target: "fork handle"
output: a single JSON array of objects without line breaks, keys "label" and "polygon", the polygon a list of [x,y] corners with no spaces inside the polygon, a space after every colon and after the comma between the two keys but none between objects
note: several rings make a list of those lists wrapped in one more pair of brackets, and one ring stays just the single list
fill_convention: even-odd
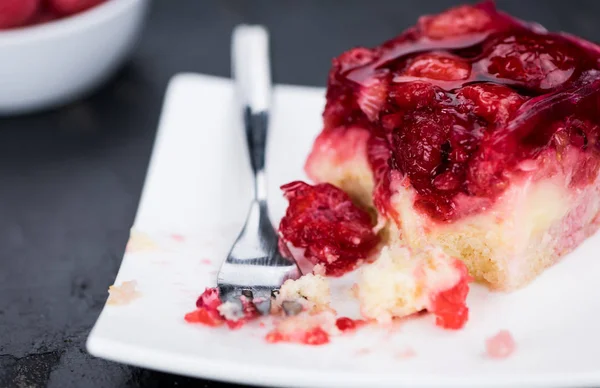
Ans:
[{"label": "fork handle", "polygon": [[236,84],[236,92],[241,104],[243,114],[244,126],[252,169],[254,176],[254,199],[259,201],[266,200],[266,193],[265,160],[271,93],[271,80],[267,30],[261,26],[240,25],[234,29],[232,40],[232,74]]}]

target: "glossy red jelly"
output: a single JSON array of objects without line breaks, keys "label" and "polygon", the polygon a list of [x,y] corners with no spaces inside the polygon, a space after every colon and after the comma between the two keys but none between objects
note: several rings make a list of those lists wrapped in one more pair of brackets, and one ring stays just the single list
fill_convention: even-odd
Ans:
[{"label": "glossy red jelly", "polygon": [[[354,269],[358,261],[366,258],[379,241],[378,236],[373,233],[373,224],[370,214],[354,205],[346,193],[330,184],[320,184],[313,186],[297,180],[281,187],[289,203],[288,209],[280,224],[279,231],[282,244],[292,244],[295,248],[304,249],[304,256],[315,264],[323,264],[327,275],[337,276]],[[289,254],[285,248],[280,250],[285,254]]]},{"label": "glossy red jelly", "polygon": [[376,182],[374,201],[380,212],[387,212],[390,170],[398,170],[416,190],[415,206],[435,220],[450,222],[460,217],[455,201],[457,195],[485,197],[492,201],[505,190],[521,161],[534,158],[542,151],[552,148],[575,147],[589,155],[590,163],[582,166],[582,182],[586,182],[597,173],[600,150],[600,49],[595,44],[561,33],[549,33],[539,26],[520,21],[496,10],[492,1],[479,4],[459,6],[439,14],[420,18],[416,26],[376,48],[355,48],[335,58],[329,75],[326,106],[324,116],[325,131],[338,127],[358,125],[370,130],[372,135],[368,148],[369,158]]}]

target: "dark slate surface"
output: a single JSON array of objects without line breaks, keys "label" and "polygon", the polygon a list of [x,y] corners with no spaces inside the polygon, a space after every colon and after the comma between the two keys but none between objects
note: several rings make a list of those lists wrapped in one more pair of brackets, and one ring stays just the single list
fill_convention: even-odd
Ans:
[{"label": "dark slate surface", "polygon": [[[57,110],[18,118],[0,118],[0,387],[48,387],[52,388],[117,387],[224,387],[229,385],[180,377],[117,364],[93,358],[85,353],[84,342],[101,309],[118,268],[138,202],[167,82],[176,72],[191,71],[227,76],[229,72],[229,38],[232,27],[239,22],[259,22],[268,25],[272,35],[274,75],[277,82],[323,86],[331,57],[354,45],[373,45],[397,33],[414,22],[419,14],[441,10],[457,1],[285,1],[262,1],[154,0],[144,37],[126,67],[108,84],[85,100]],[[499,1],[500,7],[526,19],[534,19],[553,29],[561,29],[593,39],[600,39],[600,1]]]}]

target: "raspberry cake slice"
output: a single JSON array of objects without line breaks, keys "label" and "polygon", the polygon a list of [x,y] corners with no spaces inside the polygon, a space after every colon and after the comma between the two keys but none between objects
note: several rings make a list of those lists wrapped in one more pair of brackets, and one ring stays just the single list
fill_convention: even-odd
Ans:
[{"label": "raspberry cake slice", "polygon": [[[421,17],[415,26],[376,48],[355,48],[334,59],[329,76],[323,130],[316,140],[305,166],[309,177],[317,183],[329,183],[346,191],[355,203],[374,209],[385,244],[418,250],[432,245],[463,261],[474,278],[498,289],[510,290],[524,285],[597,230],[600,224],[600,141],[600,48],[594,44],[563,33],[549,33],[539,25],[522,22],[496,10],[492,2],[460,6],[436,15]],[[336,254],[351,250],[354,233],[367,240],[353,240],[367,252],[376,240],[362,229],[346,233],[351,237]]]}]

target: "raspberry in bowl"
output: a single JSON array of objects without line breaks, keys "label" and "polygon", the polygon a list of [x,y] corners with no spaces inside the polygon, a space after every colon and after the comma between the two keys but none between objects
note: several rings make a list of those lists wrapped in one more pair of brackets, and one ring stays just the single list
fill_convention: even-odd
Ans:
[{"label": "raspberry in bowl", "polygon": [[69,102],[85,94],[105,80],[123,63],[139,36],[149,0],[0,0],[0,84],[4,86],[0,91],[0,114],[26,113],[58,106]]},{"label": "raspberry in bowl", "polygon": [[354,48],[335,58],[329,75],[323,129],[316,140],[305,166],[308,176],[318,184],[328,183],[344,190],[355,202],[376,213],[386,245],[407,247],[415,251],[433,246],[464,262],[473,278],[497,289],[510,290],[523,286],[580,244],[600,227],[600,46],[564,33],[549,32],[539,25],[521,21],[497,10],[493,2],[487,1],[479,4],[458,6],[436,15],[422,16],[413,27],[375,48]]},{"label": "raspberry in bowl", "polygon": [[67,17],[80,13],[107,1],[108,0],[0,0],[0,30],[19,28],[40,24]]}]

